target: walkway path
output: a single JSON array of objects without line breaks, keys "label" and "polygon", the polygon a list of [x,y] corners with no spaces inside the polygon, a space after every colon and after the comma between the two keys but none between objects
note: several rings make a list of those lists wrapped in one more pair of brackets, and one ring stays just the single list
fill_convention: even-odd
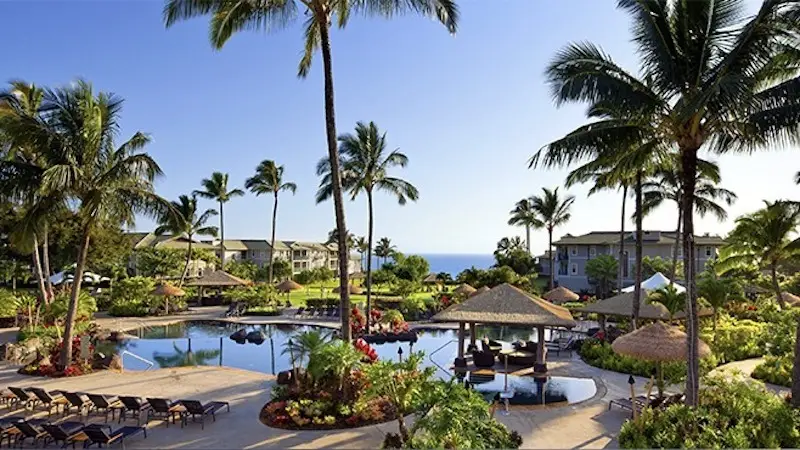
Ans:
[{"label": "walkway path", "polygon": [[[745,360],[731,362],[719,366],[712,371],[711,374],[720,374],[726,376],[735,376],[738,374],[750,378],[756,366],[764,362],[764,358],[753,358]],[[789,392],[791,388],[764,382],[766,388],[775,393],[783,395]]]}]

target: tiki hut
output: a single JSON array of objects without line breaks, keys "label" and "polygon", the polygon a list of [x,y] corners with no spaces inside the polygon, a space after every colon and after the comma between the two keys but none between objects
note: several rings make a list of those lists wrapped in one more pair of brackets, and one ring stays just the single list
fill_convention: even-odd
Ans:
[{"label": "tiki hut", "polygon": [[542,371],[546,370],[544,355],[544,327],[558,327],[571,328],[577,325],[569,310],[527,293],[509,284],[505,283],[485,292],[472,296],[462,303],[450,307],[433,316],[432,320],[440,322],[459,322],[459,336],[458,359],[464,361],[464,332],[466,323],[470,324],[470,344],[475,345],[475,325],[479,323],[483,324],[506,325],[528,325],[537,328],[538,334],[537,353],[536,358],[537,364]]},{"label": "tiki hut", "polygon": [[439,282],[439,281],[436,274],[432,273],[431,273],[422,280],[423,285],[424,284],[435,284]]},{"label": "tiki hut", "polygon": [[[620,294],[577,309],[578,312],[593,313],[603,316],[614,316],[631,317],[633,310],[633,304],[635,296],[633,292],[625,292]],[[643,290],[639,300],[640,304],[639,319],[660,320],[670,320],[669,312],[663,305],[656,303],[651,303],[646,300],[647,296],[647,291]],[[702,308],[697,312],[701,316],[708,316],[712,314],[711,310],[707,308]],[[673,319],[681,319],[685,318],[685,313],[681,311],[674,315]]]},{"label": "tiki hut", "polygon": [[459,295],[467,296],[476,291],[477,290],[468,284],[465,283],[460,285],[453,291],[454,294]]},{"label": "tiki hut", "polygon": [[[363,293],[363,291],[360,287],[350,284],[348,284],[348,290],[349,294],[354,294],[358,295]],[[338,286],[333,289],[334,294],[335,293],[340,293],[341,291],[340,286]]]},{"label": "tiki hut", "polygon": [[469,295],[471,297],[482,293],[487,292],[491,290],[488,286],[481,286],[483,287],[479,288]]},{"label": "tiki hut", "polygon": [[165,314],[169,315],[169,297],[176,296],[182,296],[186,293],[180,288],[165,283],[157,285],[153,291],[151,291],[151,295],[164,297],[165,305]]},{"label": "tiki hut", "polygon": [[227,287],[246,286],[252,284],[252,282],[239,278],[221,270],[208,272],[197,278],[186,283],[187,286],[195,286],[199,288],[198,298],[203,302],[203,293],[206,288],[217,288],[219,289]]},{"label": "tiki hut", "polygon": [[[612,343],[612,348],[616,353],[644,360],[657,362],[659,396],[663,396],[663,373],[661,369],[662,362],[681,361],[686,361],[688,357],[687,335],[676,326],[667,325],[663,322],[655,322],[618,338]],[[709,346],[701,340],[698,350],[700,359],[707,356],[711,353]]]},{"label": "tiki hut", "polygon": [[556,304],[560,304],[564,303],[577,301],[580,299],[579,295],[568,289],[564,287],[560,286],[556,288],[549,291],[542,296],[544,299]]}]

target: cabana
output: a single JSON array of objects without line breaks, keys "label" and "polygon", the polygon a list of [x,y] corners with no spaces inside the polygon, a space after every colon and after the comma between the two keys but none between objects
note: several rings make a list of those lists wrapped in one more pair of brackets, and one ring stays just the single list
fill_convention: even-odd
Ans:
[{"label": "cabana", "polygon": [[542,371],[546,371],[544,352],[545,344],[544,327],[557,327],[571,328],[577,325],[568,309],[531,295],[509,284],[505,283],[482,293],[474,295],[462,303],[450,307],[433,316],[432,320],[439,322],[458,322],[459,326],[458,339],[458,358],[455,366],[461,366],[465,364],[464,354],[465,324],[469,324],[470,332],[470,344],[474,346],[476,340],[475,331],[475,325],[479,323],[497,325],[527,325],[537,328],[538,333],[537,346],[537,364]]},{"label": "cabana", "polygon": [[199,288],[198,298],[202,304],[203,292],[205,288],[220,288],[242,286],[246,286],[252,284],[251,282],[237,277],[221,270],[214,271],[205,273],[200,277],[189,281],[184,285],[189,286],[194,286]]},{"label": "cabana", "polygon": [[[645,290],[656,290],[667,286],[671,283],[678,293],[683,293],[686,289],[682,286],[676,283],[670,281],[670,279],[665,276],[659,271],[652,276],[641,283],[641,288]],[[622,293],[629,292],[634,292],[635,288],[635,284],[622,289]]]},{"label": "cabana", "polygon": [[[634,292],[624,292],[615,296],[575,309],[579,312],[599,314],[601,317],[600,323],[603,324],[606,316],[617,316],[631,318],[633,313]],[[670,320],[669,312],[664,306],[658,303],[651,303],[647,301],[648,291],[643,289],[639,300],[640,304],[639,319],[656,320]],[[708,316],[712,314],[711,310],[707,308],[699,308],[698,313],[699,316]],[[685,318],[685,313],[680,311],[671,318],[675,320],[680,320]]]},{"label": "cabana", "polygon": [[476,291],[476,289],[468,284],[465,283],[460,285],[453,291],[453,294],[459,295],[468,296],[474,292]]},{"label": "cabana", "polygon": [[568,289],[564,287],[560,286],[556,288],[549,291],[542,296],[545,300],[555,304],[560,304],[564,303],[577,301],[580,299],[579,295]]}]

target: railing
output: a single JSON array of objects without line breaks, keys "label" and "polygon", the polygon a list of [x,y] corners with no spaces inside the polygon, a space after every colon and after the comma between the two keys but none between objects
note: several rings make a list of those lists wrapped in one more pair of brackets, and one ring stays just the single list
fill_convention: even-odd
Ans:
[{"label": "railing", "polygon": [[447,346],[455,342],[459,342],[456,340],[452,340],[445,343],[440,347],[433,351],[429,356],[429,360],[438,368],[451,377],[455,374],[449,371],[437,363],[433,358],[435,354],[443,349]]},{"label": "railing", "polygon": [[127,355],[147,364],[149,366],[144,370],[146,371],[152,368],[155,364],[155,363],[144,358],[131,352],[125,350],[120,353],[121,370],[124,371],[124,356]]}]

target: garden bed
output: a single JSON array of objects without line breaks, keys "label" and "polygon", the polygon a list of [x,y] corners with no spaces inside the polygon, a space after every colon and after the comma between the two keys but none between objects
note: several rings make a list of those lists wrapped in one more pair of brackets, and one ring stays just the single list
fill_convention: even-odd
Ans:
[{"label": "garden bed", "polygon": [[342,405],[332,400],[330,395],[325,392],[320,392],[316,400],[307,399],[291,400],[272,400],[263,407],[259,415],[261,422],[270,427],[283,429],[300,430],[329,430],[355,428],[389,422],[396,418],[394,409],[390,403],[383,401],[373,402],[356,412],[352,406]]}]

